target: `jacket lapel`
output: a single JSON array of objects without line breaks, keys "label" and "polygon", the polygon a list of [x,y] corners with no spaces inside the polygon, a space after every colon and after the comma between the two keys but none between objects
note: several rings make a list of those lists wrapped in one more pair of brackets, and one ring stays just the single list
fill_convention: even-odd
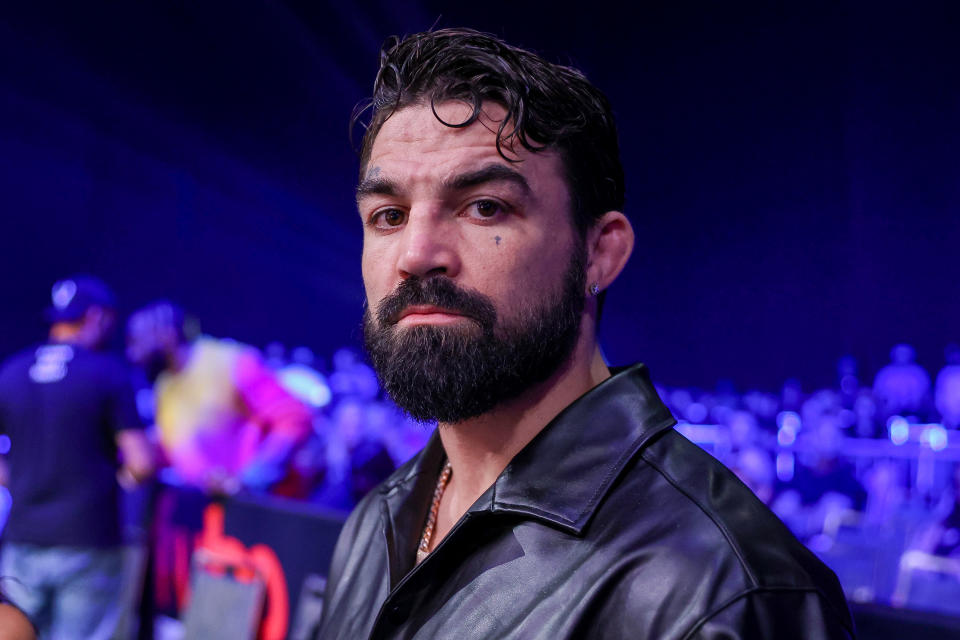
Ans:
[{"label": "jacket lapel", "polygon": [[493,511],[520,513],[544,520],[579,535],[590,519],[598,505],[629,461],[653,438],[677,422],[657,395],[645,366],[638,364],[615,375],[582,396],[554,419],[512,460],[495,483],[489,508]]},{"label": "jacket lapel", "polygon": [[411,462],[409,471],[381,488],[385,498],[381,504],[383,527],[388,555],[390,590],[413,568],[416,549],[427,515],[435,486],[445,455],[436,430],[422,451]]}]

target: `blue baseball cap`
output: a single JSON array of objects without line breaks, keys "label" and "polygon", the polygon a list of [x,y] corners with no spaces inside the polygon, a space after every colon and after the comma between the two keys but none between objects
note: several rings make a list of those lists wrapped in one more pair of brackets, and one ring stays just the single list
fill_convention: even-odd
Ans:
[{"label": "blue baseball cap", "polygon": [[51,292],[51,306],[45,310],[45,318],[50,323],[80,320],[90,307],[96,306],[108,309],[116,309],[116,301],[111,289],[101,280],[92,276],[80,275],[57,281],[53,286]]}]

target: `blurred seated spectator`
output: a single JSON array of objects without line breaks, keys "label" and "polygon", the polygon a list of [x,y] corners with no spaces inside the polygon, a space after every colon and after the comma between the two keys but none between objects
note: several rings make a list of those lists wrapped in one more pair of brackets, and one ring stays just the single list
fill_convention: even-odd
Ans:
[{"label": "blurred seated spectator", "polygon": [[946,349],[946,366],[937,374],[935,389],[935,404],[942,421],[944,427],[950,429],[960,429],[960,347],[952,345]]},{"label": "blurred seated spectator", "polygon": [[885,459],[880,459],[875,462],[865,474],[864,483],[867,493],[867,499],[864,511],[863,525],[867,527],[882,527],[889,523],[896,517],[902,514],[904,504],[908,498],[905,484],[902,478],[903,472],[897,462]]},{"label": "blurred seated spectator", "polygon": [[389,476],[396,468],[393,460],[382,443],[371,439],[367,439],[358,443],[350,452],[350,498],[353,505],[357,504],[365,495]]},{"label": "blurred seated spectator", "polygon": [[801,382],[792,378],[785,381],[782,387],[781,394],[781,410],[788,411],[799,412],[803,403],[803,394]]},{"label": "blurred seated spectator", "polygon": [[376,411],[379,403],[349,396],[340,400],[334,409],[331,418],[322,428],[325,447],[324,466],[325,470],[322,483],[311,495],[311,501],[326,507],[345,511],[350,510],[367,491],[388,476],[396,467],[385,444],[385,435],[380,429],[385,425],[370,419],[372,411]]},{"label": "blurred seated spectator", "polygon": [[837,363],[837,387],[840,393],[846,408],[852,408],[853,404],[856,399],[860,386],[857,374],[857,364],[856,360],[853,356],[847,355],[840,358]]},{"label": "blurred seated spectator", "polygon": [[734,457],[733,462],[729,468],[749,487],[760,500],[769,505],[774,498],[775,484],[776,478],[774,464],[769,453],[765,450],[755,446],[741,449]]},{"label": "blurred seated spectator", "polygon": [[[803,447],[806,455],[799,457],[793,479],[783,487],[773,504],[773,509],[788,525],[802,541],[823,531],[824,523],[839,512],[847,510],[864,511],[868,494],[857,478],[852,464],[841,456],[843,436],[839,412],[827,402],[812,397],[802,410],[805,415]],[[819,403],[819,411],[809,407],[811,403]]]},{"label": "blurred seated spectator", "polygon": [[[281,480],[270,488],[271,494],[293,499],[308,500],[317,488],[323,483],[326,472],[326,447],[324,439],[315,431],[297,448],[291,457],[287,473]],[[318,419],[315,423],[315,430],[318,425],[323,425],[323,419]]]},{"label": "blurred seated spectator", "polygon": [[735,410],[728,413],[725,425],[728,430],[731,450],[736,453],[755,445],[770,446],[766,433],[762,433],[758,425],[756,417],[752,412],[743,410]]},{"label": "blurred seated spectator", "polygon": [[955,463],[952,476],[952,504],[946,514],[921,532],[917,541],[913,546],[918,550],[936,555],[960,559],[960,464]]},{"label": "blurred seated spectator", "polygon": [[779,402],[776,395],[759,391],[749,391],[743,395],[742,399],[744,407],[755,416],[758,424],[761,428],[773,432],[776,428],[776,419],[779,409]]},{"label": "blurred seated spectator", "polygon": [[127,354],[131,360],[145,368],[154,383],[156,419],[161,445],[177,478],[182,482],[213,491],[232,493],[242,488],[265,490],[283,477],[290,457],[310,431],[311,415],[304,405],[285,391],[254,349],[234,342],[199,335],[199,331],[179,307],[162,300],[133,313],[128,323]]},{"label": "blurred seated spectator", "polygon": [[855,432],[858,437],[867,438],[886,437],[885,425],[880,424],[877,419],[877,409],[872,392],[869,388],[861,388],[856,397],[853,404],[853,408],[855,423]]},{"label": "blurred seated spectator", "polygon": [[379,384],[373,369],[365,363],[362,357],[352,349],[344,347],[336,351],[333,356],[333,370],[329,377],[330,388],[336,397],[355,397],[365,400],[373,400],[380,393]]},{"label": "blurred seated spectator", "polygon": [[433,430],[433,425],[428,425],[415,421],[404,414],[390,402],[376,401],[367,405],[366,414],[366,419],[369,425],[368,432],[384,443],[396,466],[399,466],[408,460],[425,445]]},{"label": "blurred seated spectator", "polygon": [[914,416],[925,416],[930,392],[930,378],[926,371],[914,361],[916,353],[909,344],[898,344],[890,351],[891,363],[880,369],[875,378],[873,387],[874,397],[883,420],[893,415]]}]

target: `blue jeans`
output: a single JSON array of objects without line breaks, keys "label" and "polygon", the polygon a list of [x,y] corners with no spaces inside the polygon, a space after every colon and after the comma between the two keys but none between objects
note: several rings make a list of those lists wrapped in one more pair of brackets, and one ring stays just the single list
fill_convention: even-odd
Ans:
[{"label": "blue jeans", "polygon": [[38,637],[47,640],[109,640],[114,632],[118,622],[123,561],[121,548],[44,547],[17,543],[5,543],[0,556],[0,573],[3,577],[2,587],[10,600],[22,609],[37,627]]}]

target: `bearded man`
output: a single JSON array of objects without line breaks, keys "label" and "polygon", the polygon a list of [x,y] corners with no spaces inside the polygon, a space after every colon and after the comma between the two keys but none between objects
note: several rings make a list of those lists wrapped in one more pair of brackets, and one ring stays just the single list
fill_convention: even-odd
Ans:
[{"label": "bearded man", "polygon": [[851,638],[854,632],[844,596],[835,577],[728,470],[672,429],[675,421],[657,396],[643,364],[612,374],[601,356],[596,333],[604,292],[622,271],[635,238],[623,210],[624,182],[613,115],[606,99],[582,74],[472,30],[440,30],[386,43],[362,150],[357,202],[364,229],[362,268],[368,305],[364,320],[366,345],[381,382],[397,404],[415,418],[440,424],[425,448],[364,499],[345,524],[331,567],[320,638],[650,638]]}]

